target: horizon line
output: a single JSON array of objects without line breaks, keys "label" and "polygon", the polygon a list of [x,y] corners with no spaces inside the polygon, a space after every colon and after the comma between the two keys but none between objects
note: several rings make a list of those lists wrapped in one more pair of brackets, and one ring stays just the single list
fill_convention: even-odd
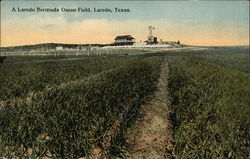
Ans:
[{"label": "horizon line", "polygon": [[[32,46],[44,44],[55,44],[70,45],[108,45],[113,43],[62,43],[52,42],[48,42],[46,43],[41,43],[31,44],[15,45],[4,46],[0,46],[0,48],[16,47]],[[197,45],[185,44],[181,44],[184,45],[190,46],[201,47],[237,47],[246,46],[250,47],[250,44],[234,45]],[[172,40],[171,42],[173,42]]]}]

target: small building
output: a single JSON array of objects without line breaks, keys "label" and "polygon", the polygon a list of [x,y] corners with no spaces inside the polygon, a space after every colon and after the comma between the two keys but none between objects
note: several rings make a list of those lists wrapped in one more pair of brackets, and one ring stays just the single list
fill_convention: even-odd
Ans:
[{"label": "small building", "polygon": [[115,42],[112,44],[116,46],[133,45],[135,43],[134,39],[136,38],[134,38],[130,35],[120,35],[122,36],[118,36],[115,38]]},{"label": "small building", "polygon": [[55,50],[62,50],[65,49],[61,46],[56,46]]},{"label": "small building", "polygon": [[158,43],[157,38],[158,37],[152,36],[148,36],[147,38],[147,42],[146,40],[147,44],[157,44]]}]

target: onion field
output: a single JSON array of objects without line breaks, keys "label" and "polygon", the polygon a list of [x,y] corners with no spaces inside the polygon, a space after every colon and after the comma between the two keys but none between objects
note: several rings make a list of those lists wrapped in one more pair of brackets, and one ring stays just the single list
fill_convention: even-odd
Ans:
[{"label": "onion field", "polygon": [[[160,158],[169,157],[178,159],[215,158],[227,158],[232,159],[249,158],[250,154],[250,75],[249,48],[231,48],[209,48],[202,50],[194,50],[182,49],[175,51],[167,50],[158,50],[136,54],[132,56],[130,54],[98,56],[61,57],[15,56],[8,57],[0,66],[0,158],[65,158],[69,159],[126,158],[135,158],[142,159],[143,152],[151,152],[136,142],[138,138],[153,142],[158,140],[163,146],[151,146]],[[157,128],[169,132],[155,135]],[[156,135],[160,138],[153,139]],[[140,148],[138,151],[132,148]],[[142,155],[136,157],[136,153]]]},{"label": "onion field", "polygon": [[31,60],[27,62],[23,63],[6,63],[1,66],[0,75],[1,73],[0,84],[0,89],[2,90],[0,93],[0,101],[11,99],[18,97],[24,97],[31,93],[44,90],[46,88],[48,88],[71,81],[78,80],[93,74],[99,73],[105,70],[111,69],[132,61],[137,57],[131,58],[118,58],[120,57],[112,58],[97,58],[92,58],[80,59],[72,60],[54,61],[34,62]]},{"label": "onion field", "polygon": [[[116,58],[102,59],[81,60],[72,62],[67,61],[52,63],[44,63],[38,66],[31,64],[8,66],[2,70],[7,79],[3,78],[0,80],[5,80],[1,87],[9,90],[10,93],[2,92],[2,99],[12,99],[12,97],[22,97],[31,91],[42,90],[49,86],[56,86],[34,95],[31,100],[8,101],[1,107],[0,114],[0,126],[1,136],[0,144],[1,156],[12,158],[17,156],[23,158],[51,157],[54,158],[78,158],[92,155],[92,151],[97,148],[102,150],[103,156],[111,157],[113,156],[117,157],[123,154],[123,150],[125,145],[125,136],[127,130],[138,116],[140,105],[145,102],[149,95],[154,91],[156,82],[159,75],[159,67],[163,57],[122,57],[124,58],[114,57]],[[112,132],[111,130],[118,121],[120,128]],[[73,82],[65,85],[60,84],[70,80],[77,80]],[[102,72],[103,73],[93,76],[89,75]],[[30,82],[25,84],[21,82]]]},{"label": "onion field", "polygon": [[249,49],[221,49],[201,51],[194,52],[190,51],[183,52],[180,56],[171,56],[169,61],[170,67],[170,80],[169,87],[171,91],[173,99],[172,104],[172,117],[175,146],[173,153],[176,158],[230,158],[234,159],[239,158],[249,158],[250,152],[250,85],[249,67],[250,69],[249,56]]}]

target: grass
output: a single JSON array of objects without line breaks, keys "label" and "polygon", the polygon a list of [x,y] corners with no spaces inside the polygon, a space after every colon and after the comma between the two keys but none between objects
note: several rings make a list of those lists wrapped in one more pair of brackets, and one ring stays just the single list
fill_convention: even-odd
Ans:
[{"label": "grass", "polygon": [[[1,66],[0,88],[1,88],[0,96],[3,100],[15,97],[25,97],[29,92],[42,90],[52,86],[57,86],[52,89],[39,94],[30,101],[22,101],[14,102],[8,99],[6,105],[0,109],[0,156],[11,158],[18,156],[22,158],[26,157],[37,158],[48,155],[57,158],[76,158],[93,155],[93,148],[101,149],[102,157],[113,158],[126,158],[126,137],[127,133],[140,114],[140,107],[155,90],[155,86],[159,75],[163,52],[156,54],[148,54],[141,56],[110,56],[106,58],[93,58],[71,61],[64,61],[35,63],[11,64],[16,59],[9,59],[10,61]],[[169,85],[172,97],[172,114],[171,118],[173,123],[175,148],[173,152],[174,158],[249,158],[250,146],[250,93],[249,61],[248,54],[249,48],[217,48],[208,50],[173,52],[168,52],[170,68]],[[92,74],[98,73],[113,68],[113,70],[90,78],[85,78]],[[58,85],[72,80],[77,81],[60,87]],[[116,123],[120,124],[114,132],[110,133]],[[26,60],[31,62],[38,59],[34,57]],[[20,57],[19,61],[24,60]]]},{"label": "grass", "polygon": [[82,59],[71,61],[50,61],[41,63],[9,64],[3,64],[0,69],[0,75],[1,73],[0,82],[0,101],[11,99],[18,97],[26,97],[29,93],[34,92],[41,91],[47,88],[58,85],[65,82],[76,80],[86,77],[90,75],[128,63],[138,58],[139,57],[112,57],[106,58],[96,58]]},{"label": "grass", "polygon": [[87,58],[87,56],[67,56],[63,55],[59,56],[54,56],[50,55],[52,56],[8,56],[7,55],[6,60],[4,60],[4,63],[7,64],[9,64],[21,63],[28,62],[39,61],[48,60],[57,60],[61,59],[74,58],[79,58],[79,57],[83,58],[83,57]]},{"label": "grass", "polygon": [[164,52],[169,56],[190,56],[195,57],[202,60],[222,66],[230,68],[235,70],[238,71],[250,74],[250,68],[249,47],[235,47],[237,48],[231,47],[226,47],[224,48],[211,48],[204,50],[199,50],[195,51],[191,50],[185,50],[178,52],[171,52],[173,51]]},{"label": "grass", "polygon": [[[126,144],[126,135],[127,129],[131,126],[138,115],[138,111],[141,104],[145,102],[150,94],[155,90],[155,86],[159,75],[159,69],[162,59],[161,57],[146,57],[135,61],[131,64],[95,77],[62,87],[53,89],[34,98],[31,102],[9,103],[0,110],[0,156],[11,158],[17,156],[21,158],[29,157],[33,158],[42,157],[49,155],[55,158],[78,158],[92,155],[92,149],[97,147],[106,152],[102,154],[109,158],[114,157],[121,157],[124,151]],[[119,129],[110,136],[106,136],[117,120],[121,120]],[[106,138],[111,138],[110,144],[106,149],[101,145],[106,142]]]},{"label": "grass", "polygon": [[227,48],[229,49],[219,49],[209,50],[205,51],[203,55],[195,55],[195,57],[197,57],[200,59],[213,63],[226,67],[236,70],[241,72],[250,73],[249,48],[233,49]]},{"label": "grass", "polygon": [[250,148],[250,109],[249,105],[250,101],[249,94],[250,91],[249,86],[249,75],[245,74],[233,69],[227,68],[207,62],[199,58],[189,57],[180,57],[172,57],[170,61],[170,83],[169,85],[173,98],[172,106],[173,112],[172,118],[174,126],[174,141],[175,143],[174,154],[176,158],[245,158],[249,157]]}]

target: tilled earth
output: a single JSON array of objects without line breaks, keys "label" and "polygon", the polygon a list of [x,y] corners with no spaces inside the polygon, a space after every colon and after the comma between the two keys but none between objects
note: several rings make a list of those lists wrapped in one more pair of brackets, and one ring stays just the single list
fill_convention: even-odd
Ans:
[{"label": "tilled earth", "polygon": [[172,129],[171,122],[169,118],[170,112],[170,100],[169,93],[167,85],[168,85],[168,75],[169,71],[168,66],[167,59],[165,59],[161,67],[161,72],[159,80],[157,86],[157,90],[154,95],[151,101],[142,106],[142,114],[143,118],[137,122],[129,134],[128,141],[131,145],[132,149],[130,150],[131,158],[136,159],[168,159],[172,158],[171,152],[173,148],[172,137]]}]

